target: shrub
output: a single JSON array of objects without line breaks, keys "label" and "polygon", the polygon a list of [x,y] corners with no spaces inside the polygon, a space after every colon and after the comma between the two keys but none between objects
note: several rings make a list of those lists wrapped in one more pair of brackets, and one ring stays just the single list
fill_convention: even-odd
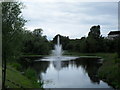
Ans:
[{"label": "shrub", "polygon": [[18,63],[11,63],[11,66],[17,70],[19,70],[19,72],[22,68],[22,66]]},{"label": "shrub", "polygon": [[34,69],[30,68],[28,68],[25,72],[25,76],[32,80],[36,80],[36,73]]}]

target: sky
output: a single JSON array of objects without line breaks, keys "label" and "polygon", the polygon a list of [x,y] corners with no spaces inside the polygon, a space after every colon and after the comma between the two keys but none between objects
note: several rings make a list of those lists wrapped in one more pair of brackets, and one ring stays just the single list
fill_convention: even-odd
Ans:
[{"label": "sky", "polygon": [[84,36],[87,36],[89,31],[90,31],[90,28],[95,25],[100,25],[101,29],[100,28],[102,36],[107,36],[107,34],[111,31],[119,30],[118,29],[118,5],[117,0],[106,0],[106,2],[94,2],[94,0],[91,2],[87,2],[87,0],[86,0],[83,2],[82,2],[79,0],[39,0],[40,1],[36,0],[30,1],[22,0],[23,4],[24,2],[25,7],[22,11],[23,17],[28,21],[25,26],[27,29],[33,31],[34,29],[41,28],[43,29],[43,35],[46,35],[48,40],[52,40],[55,35],[60,34],[64,36],[69,36],[69,38],[73,39],[80,38]]}]

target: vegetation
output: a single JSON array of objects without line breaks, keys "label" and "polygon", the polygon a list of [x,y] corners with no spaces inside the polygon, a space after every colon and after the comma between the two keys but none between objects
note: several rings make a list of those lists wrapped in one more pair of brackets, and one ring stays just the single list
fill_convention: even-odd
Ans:
[{"label": "vegetation", "polygon": [[[8,63],[12,64],[12,65],[15,69],[20,70],[22,66],[22,64],[18,64],[18,61],[20,61],[20,57],[24,55],[38,54],[45,55],[49,54],[50,49],[49,46],[50,45],[48,39],[47,41],[46,36],[42,36],[42,29],[36,29],[32,32],[28,30],[25,30],[24,26],[27,21],[23,18],[21,12],[22,14],[21,9],[23,9],[23,4],[19,2],[3,2],[2,5],[2,47],[2,53],[3,65],[2,63],[3,71],[3,79],[2,84],[3,89],[5,88],[5,84],[6,76],[8,77],[8,75],[6,75],[6,64]],[[19,76],[18,79],[20,79]],[[7,74],[9,74],[8,72]]]},{"label": "vegetation", "polygon": [[22,51],[24,55],[32,55],[30,54],[34,55],[33,54],[35,55],[40,54],[41,55],[45,55],[49,54],[50,48],[50,44],[48,40],[47,41],[46,36],[42,36],[42,31],[44,30],[40,29],[36,29],[32,32],[28,31],[25,31],[23,37],[24,35],[23,47]]},{"label": "vegetation", "polygon": [[120,59],[119,57],[118,59],[116,54],[106,54],[108,55],[105,54],[100,56],[105,58],[103,59],[105,60],[102,66],[99,70],[99,76],[102,80],[106,82],[115,88],[120,88],[120,77],[119,79],[120,73],[119,69],[120,65]]},{"label": "vegetation", "polygon": [[25,76],[26,76],[30,79],[34,81],[38,81],[36,79],[36,73],[33,69],[29,68],[25,71]]},{"label": "vegetation", "polygon": [[32,80],[21,74],[21,73],[10,66],[7,66],[7,72],[6,85],[7,88],[41,88],[40,85],[36,82]]},{"label": "vegetation", "polygon": [[3,66],[3,81],[2,85],[3,85],[2,87],[4,90],[5,86],[6,72],[6,61],[9,60],[17,59],[19,56],[17,55],[20,55],[20,51],[21,41],[22,40],[21,36],[24,24],[25,24],[25,20],[21,17],[23,16],[20,16],[21,13],[22,3],[14,2],[3,2],[2,5],[2,47],[3,45],[2,50]]},{"label": "vegetation", "polygon": [[102,54],[102,52],[111,53],[117,52],[118,54],[119,55],[120,55],[120,51],[119,47],[120,49],[120,43],[119,45],[120,41],[120,37],[117,37],[112,40],[111,39],[107,39],[107,38],[102,36],[100,32],[100,25],[96,26],[92,26],[90,29],[90,32],[89,32],[87,37],[82,37],[79,39],[69,39],[68,35],[66,38],[66,36],[62,36],[58,34],[58,35],[56,35],[53,39],[52,43],[55,43],[57,39],[56,37],[59,35],[61,43],[62,44],[64,48],[62,49],[74,52],[85,53],[97,53],[101,52]]}]

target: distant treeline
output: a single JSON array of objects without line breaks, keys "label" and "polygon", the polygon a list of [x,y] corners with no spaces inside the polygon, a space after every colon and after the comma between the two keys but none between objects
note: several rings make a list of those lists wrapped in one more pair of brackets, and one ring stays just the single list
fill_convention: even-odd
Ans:
[{"label": "distant treeline", "polygon": [[58,35],[57,35],[54,37],[52,42],[53,44],[56,43],[57,37],[59,35],[60,37],[60,42],[62,45],[64,50],[67,50],[75,52],[86,53],[90,53],[105,52],[111,52],[111,53],[115,52],[120,53],[120,37],[117,37],[113,39],[109,39],[105,37],[102,36],[100,30],[100,25],[96,26],[93,26],[91,27],[87,37],[82,37],[79,39],[69,39],[69,37],[67,36],[63,36],[58,34]]}]

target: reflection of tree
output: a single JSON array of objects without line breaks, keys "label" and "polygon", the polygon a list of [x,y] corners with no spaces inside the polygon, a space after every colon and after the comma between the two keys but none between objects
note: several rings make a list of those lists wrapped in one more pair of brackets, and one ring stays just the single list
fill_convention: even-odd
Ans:
[{"label": "reflection of tree", "polygon": [[32,67],[36,70],[38,77],[39,80],[42,80],[42,73],[46,73],[48,66],[49,68],[50,62],[48,61],[42,61],[38,62],[34,62],[34,63]]},{"label": "reflection of tree", "polygon": [[90,77],[90,79],[93,83],[97,83],[95,82],[99,83],[100,81],[97,74],[98,72],[98,70],[101,65],[101,64],[97,62],[99,61],[95,59],[97,58],[82,58],[84,59],[80,58],[75,60],[72,62],[76,62],[72,64],[76,64],[77,69],[80,65],[86,72],[87,72],[89,77]]},{"label": "reflection of tree", "polygon": [[69,61],[66,61],[62,62],[62,66],[61,64],[62,68],[64,68],[69,66]]},{"label": "reflection of tree", "polygon": [[34,62],[36,59],[40,59],[37,57],[21,57],[19,61],[19,62],[22,66],[23,69],[27,69],[29,67],[33,67]]},{"label": "reflection of tree", "polygon": [[46,71],[49,66],[50,62],[48,61],[41,61],[39,62],[34,62],[33,67],[39,75],[39,73],[46,73]]},{"label": "reflection of tree", "polygon": [[[77,68],[81,67],[86,71],[84,72],[88,73],[88,77],[89,76],[91,81],[94,83],[99,83],[100,81],[97,74],[98,72],[98,70],[101,65],[102,64],[98,63],[98,59],[94,58],[77,58],[79,59],[68,61],[63,61],[59,64],[61,64],[61,68],[69,67],[70,64],[72,67],[76,67]],[[55,65],[54,67],[56,67]]]},{"label": "reflection of tree", "polygon": [[61,70],[62,66],[60,65],[62,65],[60,60],[56,60],[58,61],[53,61],[53,65],[56,70],[59,71]]}]

